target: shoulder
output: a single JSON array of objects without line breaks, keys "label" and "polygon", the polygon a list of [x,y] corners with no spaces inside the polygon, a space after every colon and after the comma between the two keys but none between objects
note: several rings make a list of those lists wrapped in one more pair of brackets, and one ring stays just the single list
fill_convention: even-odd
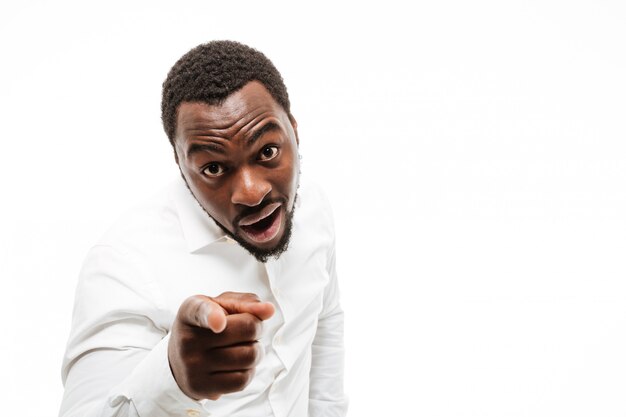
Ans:
[{"label": "shoulder", "polygon": [[173,196],[178,183],[173,182],[164,187],[156,193],[148,197],[122,214],[103,235],[97,242],[97,246],[106,246],[113,247],[122,252],[134,251],[157,244],[165,240],[169,242],[174,241],[178,238],[182,239],[180,224]]},{"label": "shoulder", "polygon": [[315,217],[319,222],[324,223],[326,227],[333,227],[333,214],[330,202],[322,187],[318,184],[310,180],[306,181],[302,181],[298,193],[298,200],[296,206],[297,213],[302,213],[302,217]]},{"label": "shoulder", "polygon": [[325,252],[334,246],[335,234],[333,216],[330,203],[323,189],[317,183],[310,181],[301,181],[294,210],[294,217],[292,241],[290,245],[290,251],[292,255],[296,253],[302,256],[320,250]]},{"label": "shoulder", "polygon": [[305,202],[307,205],[311,205],[321,209],[330,210],[330,204],[325,192],[321,186],[317,183],[311,180],[303,179],[301,182],[298,192],[299,198],[301,203]]}]

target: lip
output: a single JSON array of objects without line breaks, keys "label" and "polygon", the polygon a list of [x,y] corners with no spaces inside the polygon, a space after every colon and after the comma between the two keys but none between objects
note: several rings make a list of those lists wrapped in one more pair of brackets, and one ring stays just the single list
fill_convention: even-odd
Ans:
[{"label": "lip", "polygon": [[281,206],[281,203],[271,203],[266,206],[257,213],[243,217],[238,223],[239,227],[243,226],[247,226],[255,223],[271,215],[277,208]]},{"label": "lip", "polygon": [[[240,227],[239,228],[246,239],[255,244],[264,246],[279,236],[282,226],[283,211],[281,208],[282,204],[272,204],[273,207],[261,210],[260,213],[248,216],[239,222]],[[264,229],[257,229],[252,225],[266,219],[271,220],[271,224],[267,225]],[[269,217],[273,217],[273,219],[268,219]],[[251,221],[254,219],[258,219],[255,221]]]}]

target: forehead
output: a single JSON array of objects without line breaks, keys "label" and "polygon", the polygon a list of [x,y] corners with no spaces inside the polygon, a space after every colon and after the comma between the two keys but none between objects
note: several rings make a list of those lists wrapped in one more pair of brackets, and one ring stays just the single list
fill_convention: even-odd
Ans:
[{"label": "forehead", "polygon": [[177,116],[177,136],[186,136],[187,131],[199,129],[222,130],[233,130],[237,131],[259,118],[269,117],[273,116],[283,120],[286,113],[261,83],[256,81],[251,81],[243,87],[230,95],[220,104],[212,105],[201,102],[184,102],[180,104]]}]

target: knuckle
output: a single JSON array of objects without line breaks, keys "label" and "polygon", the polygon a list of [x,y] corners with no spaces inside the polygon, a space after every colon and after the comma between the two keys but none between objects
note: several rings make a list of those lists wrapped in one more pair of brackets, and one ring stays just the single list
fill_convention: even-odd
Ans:
[{"label": "knuckle", "polygon": [[201,307],[200,303],[193,308],[193,309],[190,315],[193,321],[193,323],[205,323],[207,319],[203,316]]},{"label": "knuckle", "polygon": [[255,344],[243,347],[242,350],[241,361],[242,365],[247,367],[255,364],[257,360],[258,356],[258,352]]},{"label": "knuckle", "polygon": [[221,396],[223,394],[210,393],[212,394],[207,394],[206,397],[208,399],[214,401],[218,400]]},{"label": "knuckle", "polygon": [[242,388],[244,388],[248,385],[249,385],[252,380],[253,377],[255,372],[254,369],[250,369],[242,372],[242,381],[243,385]]},{"label": "knuckle", "polygon": [[227,298],[242,301],[260,301],[260,299],[256,294],[252,293],[246,293],[238,292],[228,291],[220,294],[220,295],[216,297],[214,297],[218,299],[221,298]]},{"label": "knuckle", "polygon": [[256,320],[251,316],[248,320],[243,321],[242,332],[242,336],[248,340],[255,340],[259,332],[259,325],[258,320]]},{"label": "knuckle", "polygon": [[214,297],[218,299],[221,298],[232,298],[236,296],[238,294],[236,293],[231,291],[227,291],[222,293],[216,297]]},{"label": "knuckle", "polygon": [[202,302],[202,296],[197,294],[189,297],[184,300],[179,309],[179,311],[184,309],[186,310],[190,308],[192,308],[200,302]]},{"label": "knuckle", "polygon": [[205,301],[204,297],[200,295],[195,295],[189,297],[183,301],[179,308],[177,315],[177,322],[187,323],[191,321],[191,323],[201,323],[199,315],[202,310],[202,306]]},{"label": "knuckle", "polygon": [[256,294],[252,293],[243,293],[242,295],[241,293],[241,298],[246,300],[247,301],[255,301],[260,302],[260,299]]},{"label": "knuckle", "polygon": [[240,371],[232,372],[226,375],[222,375],[215,381],[217,386],[219,386],[222,393],[226,393],[240,391],[244,389],[252,380],[254,374],[254,370],[244,370]]},{"label": "knuckle", "polygon": [[243,370],[245,371],[240,371],[235,375],[234,380],[234,388],[238,390],[241,390],[245,388],[251,382],[252,378],[253,371],[251,370]]},{"label": "knuckle", "polygon": [[258,340],[261,336],[263,327],[263,324],[261,320],[255,318],[254,324],[255,322],[254,333],[254,340]]}]

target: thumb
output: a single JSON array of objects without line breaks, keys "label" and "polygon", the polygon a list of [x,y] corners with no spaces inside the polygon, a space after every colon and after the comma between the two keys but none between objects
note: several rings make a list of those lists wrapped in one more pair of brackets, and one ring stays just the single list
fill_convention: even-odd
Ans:
[{"label": "thumb", "polygon": [[226,326],[226,312],[219,304],[209,297],[202,295],[196,295],[188,298],[184,301],[179,309],[178,315],[181,321],[189,325],[209,329],[216,333],[222,332]]},{"label": "thumb", "polygon": [[218,303],[229,314],[249,313],[252,314],[261,320],[266,320],[272,317],[275,311],[275,308],[273,304],[269,302],[262,302],[257,295],[249,293],[226,292],[217,297],[212,298],[212,300]]}]

